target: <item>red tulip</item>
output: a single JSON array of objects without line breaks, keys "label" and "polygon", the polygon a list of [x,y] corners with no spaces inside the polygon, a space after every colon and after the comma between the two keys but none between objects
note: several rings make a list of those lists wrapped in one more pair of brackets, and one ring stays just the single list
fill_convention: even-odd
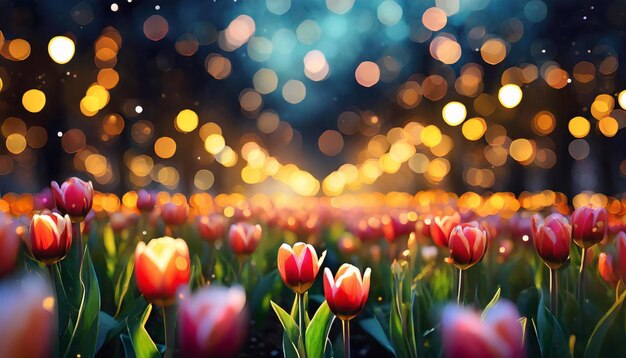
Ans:
[{"label": "red tulip", "polygon": [[488,311],[483,321],[478,313],[455,305],[448,305],[444,310],[441,326],[442,330],[442,336],[443,356],[454,358],[458,357],[471,358],[520,358],[524,356],[522,327],[518,321],[520,317],[516,307],[508,301],[501,300]]},{"label": "red tulip", "polygon": [[617,256],[616,258],[618,271],[618,275],[622,280],[626,282],[626,233],[622,231],[617,234],[615,240],[616,252]]},{"label": "red tulip", "polygon": [[137,199],[136,206],[139,211],[144,212],[150,212],[154,209],[156,202],[157,196],[155,192],[151,192],[144,189],[142,189],[137,192]]},{"label": "red tulip", "polygon": [[248,317],[244,309],[246,298],[244,289],[240,286],[236,286],[228,288],[216,285],[212,285],[198,291],[188,298],[184,298],[179,301],[178,324],[177,322],[182,357],[235,357],[245,339],[248,322]]},{"label": "red tulip", "polygon": [[313,284],[325,257],[326,251],[323,252],[319,260],[315,250],[312,245],[299,242],[292,247],[285,243],[280,246],[278,253],[278,270],[285,284],[295,292],[301,294],[307,291]]},{"label": "red tulip", "polygon": [[228,235],[228,241],[231,248],[236,255],[241,256],[250,255],[255,251],[262,236],[262,229],[260,225],[254,225],[244,222],[240,222],[231,225]]},{"label": "red tulip", "polygon": [[384,236],[383,232],[383,228],[381,220],[377,216],[372,216],[367,219],[364,218],[359,220],[354,224],[348,225],[351,227],[351,231],[362,241],[375,241],[379,240]]},{"label": "red tulip", "polygon": [[56,207],[62,214],[70,216],[73,222],[77,222],[82,221],[92,208],[93,196],[93,186],[91,181],[85,182],[80,179],[75,177],[71,177],[59,186],[55,180],[51,184],[52,191]]},{"label": "red tulip", "polygon": [[612,286],[615,286],[619,280],[619,274],[616,269],[616,264],[613,259],[612,255],[603,252],[599,254],[598,261],[598,270],[600,275],[606,282]]},{"label": "red tulip", "polygon": [[0,212],[0,278],[10,273],[15,269],[20,247],[20,239],[16,231],[16,225],[14,225],[10,217],[5,214]]},{"label": "red tulip", "polygon": [[362,278],[359,268],[352,265],[345,263],[338,270],[334,278],[329,268],[325,268],[324,273],[324,292],[326,300],[331,311],[339,318],[344,321],[352,319],[361,312],[367,301],[369,293],[371,269],[367,267]]},{"label": "red tulip", "polygon": [[220,240],[224,236],[226,225],[226,220],[224,216],[220,214],[213,214],[206,216],[200,216],[196,218],[196,225],[201,238],[206,241],[210,242],[214,242]]},{"label": "red tulip", "polygon": [[49,265],[57,262],[63,259],[70,249],[72,242],[72,234],[71,221],[69,215],[62,216],[55,212],[45,212],[41,214],[35,214],[32,219],[30,225],[30,233],[29,238],[25,243],[34,258],[39,261]]},{"label": "red tulip", "polygon": [[157,305],[163,306],[172,304],[175,300],[176,291],[180,286],[188,283],[190,276],[190,259],[188,247],[184,240],[180,239],[174,239],[170,237],[164,237],[151,240],[147,245],[143,242],[139,242],[135,251],[135,268],[134,273],[138,288],[147,300]]},{"label": "red tulip", "polygon": [[607,228],[607,212],[605,208],[592,208],[588,206],[584,206],[576,209],[571,215],[571,219],[573,226],[573,240],[579,247],[588,248],[601,241],[605,236]]},{"label": "red tulip", "polygon": [[171,226],[179,226],[184,225],[187,221],[189,213],[189,205],[185,202],[169,202],[161,206],[161,216],[166,225]]},{"label": "red tulip", "polygon": [[572,230],[571,226],[565,217],[560,214],[552,214],[542,220],[540,215],[536,215],[531,218],[532,228],[531,232],[536,250],[538,254],[547,266],[553,269],[557,269],[563,265],[569,259],[571,244],[571,236]]},{"label": "red tulip", "polygon": [[441,247],[448,247],[448,241],[451,233],[454,227],[460,224],[460,217],[458,213],[454,213],[453,215],[437,216],[431,219],[430,225],[430,233],[433,240],[435,244]]},{"label": "red tulip", "polygon": [[53,356],[53,342],[55,334],[55,299],[48,283],[44,280],[35,276],[24,277],[23,282],[5,281],[0,284],[0,326],[5,328],[0,336],[0,356],[15,358],[41,358]]},{"label": "red tulip", "polygon": [[110,214],[109,219],[110,226],[113,231],[118,233],[122,231],[130,225],[130,219],[127,215],[123,213],[118,211],[119,212],[114,212]]},{"label": "red tulip", "polygon": [[383,226],[383,232],[386,239],[391,242],[399,237],[407,235],[415,231],[415,226],[416,222],[410,218],[407,212],[396,212],[389,215],[384,215],[382,220]]},{"label": "red tulip", "polygon": [[487,250],[488,236],[487,232],[484,227],[475,221],[455,226],[450,235],[448,243],[450,252],[450,256],[454,265],[461,269],[467,269],[482,260]]}]

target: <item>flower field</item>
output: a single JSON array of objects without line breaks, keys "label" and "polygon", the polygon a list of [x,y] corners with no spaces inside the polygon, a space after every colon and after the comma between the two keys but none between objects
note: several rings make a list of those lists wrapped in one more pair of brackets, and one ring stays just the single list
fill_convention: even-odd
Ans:
[{"label": "flower field", "polygon": [[33,195],[6,195],[2,200],[2,267],[0,325],[14,327],[0,338],[1,357],[159,357],[235,357],[344,357],[349,356],[444,357],[589,357],[626,355],[625,326],[626,230],[624,200],[584,192],[569,200],[559,192],[525,193],[518,197],[507,193],[455,195],[441,191],[348,195],[332,198],[304,198],[259,195],[253,196],[196,194],[190,197],[142,190],[118,196],[93,191],[91,183],[74,178]]}]

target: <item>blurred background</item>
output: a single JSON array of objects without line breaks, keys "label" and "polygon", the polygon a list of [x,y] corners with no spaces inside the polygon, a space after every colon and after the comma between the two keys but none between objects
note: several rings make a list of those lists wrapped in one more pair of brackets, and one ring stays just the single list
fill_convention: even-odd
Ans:
[{"label": "blurred background", "polygon": [[626,43],[626,0],[572,1],[439,0],[435,1],[368,0],[146,1],[17,1],[0,0],[0,122],[3,128],[0,149],[0,192],[31,192],[72,175],[92,180],[97,190],[121,194],[141,187],[182,192],[294,193],[307,196],[372,191],[409,191],[438,188],[454,192],[535,191],[550,189],[571,195],[587,189],[614,195],[626,191],[626,78],[623,59]]}]

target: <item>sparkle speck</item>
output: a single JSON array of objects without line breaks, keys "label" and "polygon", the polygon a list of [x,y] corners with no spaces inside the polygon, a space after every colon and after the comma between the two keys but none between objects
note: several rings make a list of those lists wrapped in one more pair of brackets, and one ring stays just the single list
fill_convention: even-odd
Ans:
[{"label": "sparkle speck", "polygon": [[583,20],[587,20],[587,16],[583,16]]},{"label": "sparkle speck", "polygon": [[141,113],[143,112],[143,108],[140,106],[136,106],[135,109],[136,113],[140,114]]},{"label": "sparkle speck", "polygon": [[57,136],[60,137],[62,137],[63,134],[60,130],[58,133],[57,131]]},{"label": "sparkle speck", "polygon": [[147,235],[147,231],[145,229],[143,232],[142,230],[142,235]]},{"label": "sparkle speck", "polygon": [[155,8],[155,10],[160,10],[160,5],[156,5]]},{"label": "sparkle speck", "polygon": [[567,83],[571,83],[572,81],[571,77],[570,79],[569,77],[567,80]]},{"label": "sparkle speck", "polygon": [[546,50],[544,49],[541,50],[542,53],[546,53]]},{"label": "sparkle speck", "polygon": [[112,3],[110,7],[111,11],[115,12],[119,10],[119,7],[117,3]]}]

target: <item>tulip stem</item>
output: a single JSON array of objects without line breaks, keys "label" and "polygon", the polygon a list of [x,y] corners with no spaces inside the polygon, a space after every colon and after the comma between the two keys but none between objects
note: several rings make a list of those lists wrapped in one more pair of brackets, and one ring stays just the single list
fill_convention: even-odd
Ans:
[{"label": "tulip stem", "polygon": [[463,299],[464,285],[464,271],[463,269],[459,269],[458,284],[458,290],[457,301],[458,305],[463,305],[464,301]]},{"label": "tulip stem", "polygon": [[303,346],[305,346],[306,318],[305,320],[306,309],[304,305],[304,294],[298,293],[296,293],[297,298],[298,302],[298,327],[299,325],[301,339]]},{"label": "tulip stem", "polygon": [[164,353],[164,358],[171,358],[174,356],[175,342],[175,322],[176,318],[175,314],[176,312],[173,305],[169,306],[163,306],[161,309],[163,318],[164,326],[164,330],[166,349]]},{"label": "tulip stem", "polygon": [[343,341],[344,347],[344,357],[346,358],[350,358],[350,321],[348,320],[342,320]]},{"label": "tulip stem", "polygon": [[555,317],[558,315],[558,278],[556,269],[551,268],[550,271],[550,310]]},{"label": "tulip stem", "polygon": [[83,259],[83,247],[82,234],[80,226],[80,222],[74,222],[72,223],[73,235],[73,239],[76,243],[76,247],[78,260],[78,272],[80,272],[80,269],[82,265]]},{"label": "tulip stem", "polygon": [[584,307],[584,271],[586,264],[586,255],[587,249],[583,247],[582,249],[581,258],[579,282],[578,289],[578,300],[581,307],[581,308]]}]

